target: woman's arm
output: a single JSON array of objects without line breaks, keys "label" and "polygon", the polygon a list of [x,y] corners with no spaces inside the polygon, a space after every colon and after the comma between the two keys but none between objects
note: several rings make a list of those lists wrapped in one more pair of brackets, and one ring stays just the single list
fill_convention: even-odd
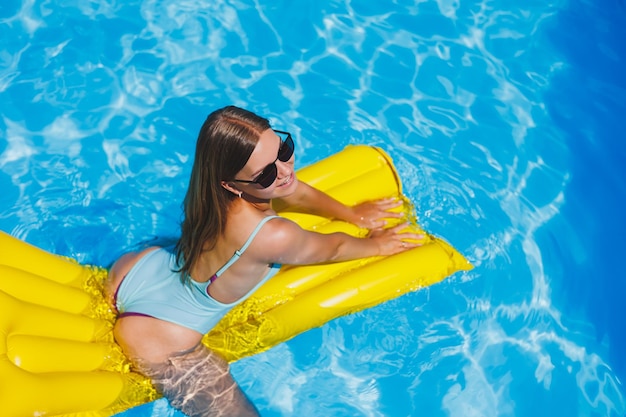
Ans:
[{"label": "woman's arm", "polygon": [[351,207],[347,206],[333,198],[327,194],[303,182],[299,182],[297,187],[294,193],[281,199],[283,204],[297,209],[301,211],[329,218],[339,219],[363,227],[370,229],[375,229],[385,226],[384,218],[397,218],[402,217],[400,213],[387,211],[402,205],[402,201],[393,198],[364,203]]},{"label": "woman's arm", "polygon": [[264,226],[263,233],[255,239],[256,248],[255,252],[263,263],[277,263],[293,265],[301,265],[343,261],[381,255],[392,255],[421,245],[420,241],[425,236],[409,231],[405,231],[407,224],[402,224],[386,229],[381,229],[371,233],[367,238],[357,238],[341,232],[326,234],[308,231],[303,229],[295,223],[287,219],[276,219],[269,222]]}]

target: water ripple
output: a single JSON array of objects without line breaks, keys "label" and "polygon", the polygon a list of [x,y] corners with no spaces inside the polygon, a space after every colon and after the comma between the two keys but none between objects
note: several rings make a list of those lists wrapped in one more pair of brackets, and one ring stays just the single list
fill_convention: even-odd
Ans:
[{"label": "water ripple", "polygon": [[[413,415],[419,409],[430,415],[544,415],[558,406],[564,416],[596,412],[618,416],[626,410],[622,386],[606,359],[606,346],[594,340],[592,324],[571,319],[554,299],[554,282],[559,260],[550,258],[550,243],[582,260],[587,247],[575,233],[554,236],[553,224],[563,222],[562,211],[570,202],[572,147],[550,119],[544,96],[572,64],[551,47],[549,29],[568,2],[531,2],[516,5],[495,1],[396,1],[386,6],[364,1],[324,1],[314,6],[254,2],[150,1],[137,2],[81,1],[55,5],[35,0],[0,6],[0,90],[2,111],[0,145],[1,228],[21,238],[86,262],[106,264],[139,242],[176,235],[196,133],[209,110],[225,104],[238,104],[268,116],[276,126],[294,132],[300,167],[355,142],[380,146],[392,155],[424,228],[446,238],[470,258],[477,268],[436,286],[334,322],[232,367],[245,389],[264,411],[287,415]],[[594,109],[603,113],[619,107],[622,88],[598,76],[583,79]],[[607,42],[599,42],[600,55],[616,65],[622,59],[619,48]],[[167,403],[155,403],[153,415],[165,415]],[[572,116],[576,111],[562,103],[562,111]],[[601,28],[608,18],[593,21]]]}]

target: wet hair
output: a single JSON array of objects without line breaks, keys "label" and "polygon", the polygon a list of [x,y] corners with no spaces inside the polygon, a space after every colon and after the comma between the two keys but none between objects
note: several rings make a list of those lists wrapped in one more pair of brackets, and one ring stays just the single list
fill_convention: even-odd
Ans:
[{"label": "wet hair", "polygon": [[228,209],[236,195],[222,187],[221,181],[230,181],[244,167],[256,146],[262,133],[270,127],[269,121],[249,111],[233,106],[228,106],[215,111],[208,116],[199,133],[189,185],[183,204],[184,216],[181,226],[181,236],[175,247],[176,258],[183,283],[189,283],[191,269],[198,260],[203,251],[213,249],[218,239],[225,231]]}]

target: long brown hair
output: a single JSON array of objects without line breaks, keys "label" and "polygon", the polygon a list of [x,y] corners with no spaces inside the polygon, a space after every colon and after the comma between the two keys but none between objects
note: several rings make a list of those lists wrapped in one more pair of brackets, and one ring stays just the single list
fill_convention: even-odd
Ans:
[{"label": "long brown hair", "polygon": [[211,250],[225,230],[228,208],[236,196],[221,185],[221,181],[229,181],[244,167],[253,151],[262,133],[270,127],[269,121],[249,111],[233,106],[228,106],[210,113],[201,129],[197,140],[195,156],[188,189],[183,203],[184,217],[181,227],[181,236],[176,245],[175,251],[182,282],[189,283],[191,269],[204,250]]}]

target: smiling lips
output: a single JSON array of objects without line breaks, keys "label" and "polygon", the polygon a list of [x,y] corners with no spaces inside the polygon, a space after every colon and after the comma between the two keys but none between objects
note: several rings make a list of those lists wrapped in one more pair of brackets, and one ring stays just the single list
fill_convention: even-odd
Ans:
[{"label": "smiling lips", "polygon": [[292,182],[293,182],[294,175],[293,171],[283,182],[278,185],[278,187],[282,187],[283,186],[288,185]]}]

